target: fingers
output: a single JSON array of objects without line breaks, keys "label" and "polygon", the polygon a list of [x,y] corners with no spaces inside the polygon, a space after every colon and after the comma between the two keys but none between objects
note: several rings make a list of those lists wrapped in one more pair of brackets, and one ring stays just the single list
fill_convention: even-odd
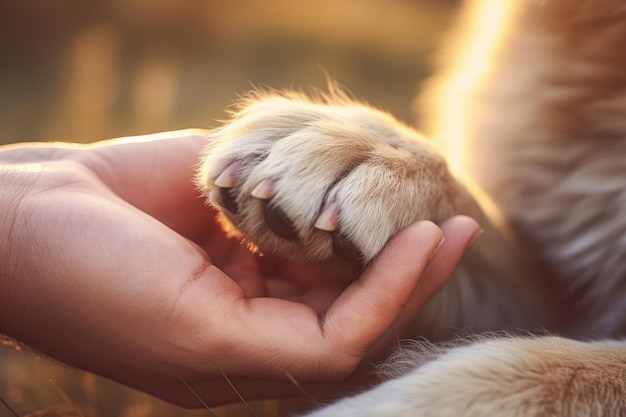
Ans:
[{"label": "fingers", "polygon": [[[223,335],[211,335],[212,341],[219,340],[213,356],[221,358],[220,364],[232,377],[247,376],[269,377],[279,379],[287,372],[302,382],[337,380],[348,376],[362,359],[368,349],[401,315],[412,316],[433,293],[441,287],[478,229],[474,220],[459,217],[443,224],[441,229],[429,222],[419,222],[408,227],[392,238],[361,276],[342,293],[321,317],[311,306],[276,298],[246,298],[241,291],[229,291],[231,298],[225,303],[214,297],[208,306],[213,307],[211,312],[198,308],[194,309],[215,324],[222,323]],[[206,284],[213,286],[230,280],[223,274],[218,281],[214,275]],[[205,294],[200,297],[204,303],[212,297]],[[251,358],[250,362],[242,363],[241,358]],[[410,314],[404,313],[409,303]],[[441,246],[443,235],[447,240]],[[224,287],[219,292],[224,293]]]},{"label": "fingers", "polygon": [[420,292],[417,292],[411,302],[411,309],[407,312],[412,315],[416,314],[419,309],[428,299],[432,295],[443,287],[461,259],[466,250],[469,248],[481,232],[480,225],[473,219],[466,216],[456,216],[444,222],[440,226],[444,236],[445,240],[438,252],[424,272],[419,287]]},{"label": "fingers", "polygon": [[424,271],[418,285],[411,298],[393,325],[389,328],[385,334],[376,341],[375,345],[371,347],[367,355],[369,357],[375,356],[391,343],[402,337],[410,323],[429,299],[434,295],[445,285],[467,249],[471,246],[480,233],[481,229],[476,221],[466,216],[455,216],[440,225],[444,238],[444,242],[430,263]]},{"label": "fingers", "polygon": [[422,273],[438,249],[443,239],[442,231],[431,222],[419,222],[408,227],[396,235],[366,269],[358,281],[349,286],[328,310],[322,323],[324,334],[331,343],[352,345],[361,354],[385,331],[403,309],[416,288]]},{"label": "fingers", "polygon": [[464,253],[480,233],[480,228],[476,221],[466,216],[457,216],[443,223],[440,229],[428,222],[421,222],[408,227],[390,241],[357,282],[348,287],[328,310],[321,324],[324,337],[330,345],[329,349],[335,349],[335,367],[341,368],[341,353],[350,355],[361,360],[366,350],[376,342],[378,350],[388,344],[392,337],[396,337],[416,315],[424,304],[443,286],[454,270]]},{"label": "fingers", "polygon": [[[224,364],[235,376],[252,374],[279,377],[285,371],[304,382],[342,379],[350,374],[360,361],[368,348],[395,320],[413,293],[422,273],[439,246],[442,239],[441,230],[431,222],[420,222],[408,227],[393,238],[357,281],[353,283],[339,296],[322,317],[309,306],[285,300],[269,298],[241,299],[237,303],[229,302],[230,311],[221,305],[218,312],[230,318],[229,331],[238,341],[231,343],[227,355],[232,357]],[[259,362],[253,366],[243,366],[238,358],[252,356]]]}]

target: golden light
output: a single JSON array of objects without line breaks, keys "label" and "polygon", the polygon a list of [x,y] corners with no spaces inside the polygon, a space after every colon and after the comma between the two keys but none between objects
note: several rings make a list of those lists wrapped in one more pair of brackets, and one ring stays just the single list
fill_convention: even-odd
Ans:
[{"label": "golden light", "polygon": [[466,10],[462,18],[459,32],[455,33],[456,42],[446,58],[444,75],[438,79],[434,92],[435,109],[430,120],[431,125],[428,133],[439,140],[448,157],[451,168],[456,172],[464,172],[467,154],[465,138],[468,132],[468,124],[474,111],[472,97],[490,71],[492,60],[502,39],[506,36],[508,23],[512,14],[519,8],[515,7],[519,2],[500,0],[477,0]]}]

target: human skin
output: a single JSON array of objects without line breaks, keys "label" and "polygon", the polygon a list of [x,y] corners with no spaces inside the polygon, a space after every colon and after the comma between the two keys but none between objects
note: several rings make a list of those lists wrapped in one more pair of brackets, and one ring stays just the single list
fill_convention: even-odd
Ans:
[{"label": "human skin", "polygon": [[0,331],[60,361],[104,376],[178,404],[192,407],[201,405],[181,380],[187,382],[211,406],[237,401],[237,396],[223,376],[223,371],[246,399],[298,395],[298,390],[288,381],[287,374],[303,384],[339,381],[351,374],[364,357],[373,355],[398,334],[406,321],[443,285],[463,253],[478,235],[479,225],[467,217],[454,217],[438,227],[429,222],[417,222],[398,233],[369,265],[352,276],[348,270],[327,265],[294,264],[250,252],[238,239],[226,236],[216,220],[215,213],[200,200],[192,182],[195,164],[206,139],[203,131],[182,131],[100,142],[89,145],[63,144],[17,144],[0,148]]}]

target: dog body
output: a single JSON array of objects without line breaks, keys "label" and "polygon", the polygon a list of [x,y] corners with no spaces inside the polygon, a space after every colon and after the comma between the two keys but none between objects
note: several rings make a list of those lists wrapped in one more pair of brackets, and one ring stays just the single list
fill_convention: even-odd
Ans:
[{"label": "dog body", "polygon": [[[466,149],[462,172],[476,181],[497,205],[517,234],[553,272],[554,286],[561,293],[559,313],[574,334],[581,336],[623,336],[626,332],[626,298],[624,292],[626,273],[626,180],[624,176],[626,148],[626,76],[623,70],[626,57],[616,52],[626,41],[626,6],[618,1],[556,1],[543,2],[525,1],[481,1],[466,10],[461,30],[469,28],[475,37],[456,34],[458,51],[451,51],[447,68],[424,96],[423,109],[428,99],[434,102],[428,133]],[[480,41],[480,26],[486,17],[499,22],[498,36],[491,39],[489,46],[482,48],[479,57],[470,57],[472,46]],[[453,125],[463,124],[458,133],[444,128],[444,124]],[[454,98],[463,102],[452,109],[445,106]],[[483,63],[479,71],[471,64],[477,60]]]},{"label": "dog body", "polygon": [[[626,335],[626,54],[626,6],[618,0],[476,0],[467,6],[443,62],[442,70],[419,99],[426,133],[440,142],[434,143],[380,111],[354,102],[337,92],[317,101],[293,94],[260,94],[243,101],[232,121],[214,132],[197,179],[209,201],[250,240],[263,250],[301,259],[340,262],[339,257],[369,261],[400,228],[420,219],[441,221],[455,214],[467,214],[479,220],[486,231],[459,265],[450,283],[420,313],[404,336],[441,340],[460,330],[478,333],[495,330],[536,332],[539,328],[580,340],[618,338]],[[491,338],[454,348],[426,348],[422,345],[396,353],[387,368],[390,380],[372,390],[312,413],[316,416],[574,416],[626,415],[626,341],[577,341],[554,336],[526,337]]]}]

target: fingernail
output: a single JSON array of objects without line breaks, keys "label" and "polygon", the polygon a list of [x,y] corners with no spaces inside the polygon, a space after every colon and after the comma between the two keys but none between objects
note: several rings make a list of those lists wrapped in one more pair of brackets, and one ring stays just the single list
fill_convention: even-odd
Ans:
[{"label": "fingernail", "polygon": [[474,234],[468,241],[466,248],[469,248],[474,245],[474,244],[478,239],[478,238],[484,234],[485,230],[482,228]]},{"label": "fingernail", "polygon": [[444,235],[442,235],[440,240],[437,245],[438,246],[435,246],[430,255],[428,262],[430,263],[438,253],[443,244],[444,244],[445,240],[443,236]]}]

